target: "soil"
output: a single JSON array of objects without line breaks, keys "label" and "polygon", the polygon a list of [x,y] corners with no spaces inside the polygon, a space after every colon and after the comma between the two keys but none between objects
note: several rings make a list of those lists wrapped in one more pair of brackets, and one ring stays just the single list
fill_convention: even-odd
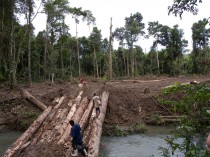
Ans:
[{"label": "soil", "polygon": [[[134,80],[120,80],[108,82],[104,82],[100,80],[89,78],[87,78],[87,85],[83,88],[84,93],[83,96],[87,96],[90,100],[94,93],[100,94],[104,91],[109,91],[110,95],[109,100],[105,122],[105,126],[114,125],[125,126],[129,126],[143,121],[146,116],[154,114],[159,113],[163,115],[167,115],[171,113],[159,106],[155,99],[159,95],[161,94],[161,88],[167,86],[172,85],[176,83],[183,83],[188,82],[195,81],[201,82],[210,80],[210,76],[172,77],[162,77],[149,76],[145,77],[137,78]],[[56,97],[60,97],[65,94],[67,94],[69,98],[74,98],[77,94],[79,90],[78,82],[71,83],[67,83],[59,80],[52,84],[48,82],[42,83],[36,83],[29,87],[27,86],[22,86],[16,89],[11,90],[9,87],[2,85],[0,89],[0,131],[11,129],[22,130],[28,127],[30,124],[42,111],[32,104],[23,98],[20,88],[26,89],[27,91],[42,102],[47,106],[51,105],[51,106],[55,105],[53,102]]]},{"label": "soil", "polygon": [[[191,76],[169,77],[163,76],[159,77],[151,76],[140,77],[133,80],[117,80],[109,82],[105,82],[101,80],[90,78],[86,78],[87,84],[83,89],[84,93],[83,93],[82,97],[87,96],[90,100],[95,92],[100,95],[103,91],[109,91],[109,99],[106,117],[105,119],[104,128],[108,128],[111,126],[115,126],[128,127],[138,123],[142,123],[153,124],[148,122],[146,118],[149,115],[159,114],[162,115],[171,115],[170,111],[162,107],[158,103],[156,99],[161,93],[161,88],[178,83],[183,83],[188,82],[195,81],[201,82],[210,81],[210,76]],[[0,92],[0,132],[12,129],[21,130],[25,130],[37,117],[42,111],[32,104],[23,98],[21,93],[21,89],[25,89],[31,94],[47,106],[51,105],[51,107],[55,105],[54,101],[56,97],[60,97],[66,95],[71,99],[77,96],[80,88],[78,86],[79,81],[77,82],[67,83],[59,80],[52,84],[48,82],[42,83],[35,83],[29,87],[25,86],[21,86],[16,89],[11,90],[8,86],[1,85]],[[64,100],[64,107],[67,106],[68,102]]]}]

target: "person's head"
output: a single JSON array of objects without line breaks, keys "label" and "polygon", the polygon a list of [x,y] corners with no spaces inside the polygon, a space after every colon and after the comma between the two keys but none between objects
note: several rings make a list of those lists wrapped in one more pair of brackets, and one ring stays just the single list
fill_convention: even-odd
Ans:
[{"label": "person's head", "polygon": [[94,93],[94,96],[96,96],[96,93]]},{"label": "person's head", "polygon": [[72,127],[74,124],[74,120],[70,120],[69,122]]}]

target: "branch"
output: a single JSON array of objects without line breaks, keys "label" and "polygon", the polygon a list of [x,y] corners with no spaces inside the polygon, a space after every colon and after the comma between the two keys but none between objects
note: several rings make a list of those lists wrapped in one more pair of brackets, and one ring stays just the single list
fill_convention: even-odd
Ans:
[{"label": "branch", "polygon": [[40,9],[43,2],[41,0],[41,2],[38,9],[36,13],[32,19],[31,22],[33,21],[38,14],[38,13],[42,13],[43,12],[39,12],[39,8]]}]

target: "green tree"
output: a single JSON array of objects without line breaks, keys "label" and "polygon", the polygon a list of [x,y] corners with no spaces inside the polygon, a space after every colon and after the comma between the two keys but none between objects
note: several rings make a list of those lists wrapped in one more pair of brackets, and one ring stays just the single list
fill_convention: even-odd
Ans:
[{"label": "green tree", "polygon": [[193,24],[192,29],[192,30],[193,50],[191,56],[192,54],[193,62],[193,72],[198,73],[202,73],[206,74],[208,72],[208,68],[209,60],[208,55],[209,51],[208,50],[208,46],[210,34],[210,29],[206,27],[208,23],[208,19],[204,18],[203,20],[199,20],[198,22]]},{"label": "green tree", "polygon": [[[149,28],[148,26],[149,35],[153,35],[155,39],[155,40],[153,43],[152,49],[153,49],[159,44],[166,47],[167,53],[167,55],[165,59],[167,59],[167,73],[174,75],[179,74],[180,72],[181,66],[180,68],[181,63],[182,55],[185,51],[185,47],[187,47],[187,43],[189,43],[184,39],[183,38],[184,33],[183,30],[178,28],[178,25],[176,25],[172,28],[162,25],[157,22],[149,22]],[[156,55],[157,57],[157,66],[159,66],[159,60],[158,55]],[[178,67],[175,71],[175,63]]]},{"label": "green tree", "polygon": [[139,39],[140,34],[141,36],[145,34],[145,32],[143,30],[145,27],[144,23],[142,22],[143,18],[141,14],[138,12],[134,14],[129,17],[126,17],[125,20],[125,39],[127,43],[129,50],[130,48],[131,58],[131,73],[133,77],[134,75],[134,62],[133,47],[134,43],[138,41]]},{"label": "green tree", "polygon": [[[47,14],[46,27],[46,36],[45,44],[44,63],[44,77],[46,78],[47,57],[47,54],[49,57],[48,49],[49,47],[53,48],[53,45],[55,42],[60,37],[56,37],[57,33],[56,35],[57,30],[61,36],[63,34],[60,32],[64,31],[63,33],[67,32],[66,31],[66,29],[61,29],[61,28],[65,28],[66,26],[64,27],[65,15],[65,14],[70,13],[74,11],[74,9],[69,6],[68,0],[47,0],[47,1],[44,5],[44,9],[46,16]],[[75,9],[76,11],[76,8]]]},{"label": "green tree", "polygon": [[99,77],[98,63],[97,56],[97,52],[99,52],[101,48],[101,41],[102,39],[101,30],[100,30],[96,27],[94,27],[92,33],[91,33],[89,38],[91,42],[92,49],[93,51],[94,57],[93,62],[94,60],[94,77],[96,73],[96,77],[100,78]]},{"label": "green tree", "polygon": [[89,28],[89,32],[91,33],[90,26],[91,24],[95,25],[96,18],[95,20],[95,18],[90,10],[84,10],[84,12],[86,15],[87,16],[83,16],[83,21],[86,21]]},{"label": "green tree", "polygon": [[116,29],[114,35],[117,39],[121,41],[125,40],[128,47],[130,51],[131,57],[130,56],[131,70],[131,75],[134,76],[134,60],[133,49],[134,43],[138,41],[140,36],[142,36],[146,33],[142,30],[146,27],[145,26],[143,22],[142,23],[143,17],[139,12],[136,13],[132,15],[131,13],[130,17],[126,17],[125,20],[125,25],[123,29],[123,27],[119,28]]}]

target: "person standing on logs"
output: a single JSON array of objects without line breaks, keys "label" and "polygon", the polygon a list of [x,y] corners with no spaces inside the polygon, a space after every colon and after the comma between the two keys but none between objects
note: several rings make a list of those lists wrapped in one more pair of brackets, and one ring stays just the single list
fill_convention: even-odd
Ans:
[{"label": "person standing on logs", "polygon": [[83,156],[87,156],[88,155],[86,149],[85,145],[84,147],[82,136],[81,129],[80,125],[75,123],[74,120],[70,120],[69,122],[72,127],[71,126],[71,130],[70,134],[72,138],[72,144],[73,152],[72,156],[78,156],[78,150]]},{"label": "person standing on logs", "polygon": [[95,94],[97,93],[94,93],[94,95],[92,99],[93,101],[94,106],[96,110],[96,119],[100,114],[100,110],[101,102],[100,97]]}]

